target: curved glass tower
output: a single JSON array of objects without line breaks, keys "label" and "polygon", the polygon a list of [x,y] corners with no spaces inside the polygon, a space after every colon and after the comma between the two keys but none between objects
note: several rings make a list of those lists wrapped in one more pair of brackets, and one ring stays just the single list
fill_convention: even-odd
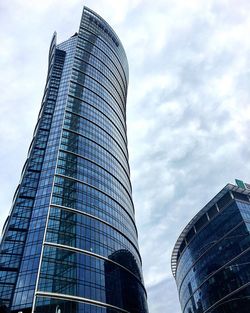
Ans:
[{"label": "curved glass tower", "polygon": [[181,305],[183,313],[246,313],[250,312],[250,189],[244,188],[228,184],[193,218],[183,231],[178,239],[172,254],[172,271],[176,281]]},{"label": "curved glass tower", "polygon": [[49,63],[47,80],[41,108],[26,162],[23,169],[20,183],[14,196],[12,209],[3,229],[0,254],[0,309],[7,312],[66,313],[120,313],[124,312],[137,313],[147,313],[146,293],[143,282],[132,198],[128,158],[126,124],[126,100],[128,81],[128,66],[126,56],[121,42],[110,26],[98,15],[84,6],[79,32],[66,41],[57,45],[54,33],[49,54]]}]

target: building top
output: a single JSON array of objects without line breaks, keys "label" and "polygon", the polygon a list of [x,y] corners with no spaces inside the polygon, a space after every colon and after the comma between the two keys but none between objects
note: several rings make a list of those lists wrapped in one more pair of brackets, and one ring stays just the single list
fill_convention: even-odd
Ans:
[{"label": "building top", "polygon": [[[115,49],[113,49],[113,50],[116,55],[118,50],[119,51],[120,57],[118,57],[118,61],[120,62],[120,60],[121,56],[123,61],[122,64],[123,66],[126,74],[126,78],[128,81],[129,75],[129,69],[127,57],[125,50],[118,36],[111,26],[98,14],[89,8],[85,6],[84,5],[81,21],[80,30],[84,23],[84,18],[87,18],[90,25],[93,24],[95,28],[96,27],[97,27],[100,37],[104,37]],[[81,30],[78,31],[80,32],[74,32],[76,33],[70,37],[74,37],[81,36]],[[62,44],[68,42],[68,38],[67,40],[63,41],[59,44],[58,43],[58,48],[60,48]],[[55,36],[56,32],[54,35]]]},{"label": "building top", "polygon": [[[185,248],[197,232],[204,226],[205,226],[210,219],[210,211],[211,213],[211,218],[220,211],[220,209],[224,207],[227,202],[232,199],[231,196],[236,198],[234,193],[239,193],[250,197],[250,185],[246,184],[239,180],[236,181],[237,186],[232,184],[228,184],[213,198],[199,211],[187,225],[181,233],[177,240],[172,253],[171,262],[171,267],[174,278],[176,275],[176,271],[178,264],[179,258]],[[232,192],[229,199],[225,199],[228,193],[228,190]],[[250,201],[247,197],[240,199]]]},{"label": "building top", "polygon": [[99,15],[97,13],[85,6],[84,5],[84,9],[83,13],[87,11],[90,16],[90,22],[93,22],[101,29],[107,34],[108,34],[117,47],[121,44],[122,46],[122,44],[119,38],[116,34],[112,27]]},{"label": "building top", "polygon": [[83,15],[84,15],[85,11],[89,16],[89,20],[100,28],[100,30],[106,34],[111,40],[115,45],[115,46],[121,50],[123,54],[125,59],[126,59],[127,74],[128,76],[128,62],[124,47],[123,46],[118,36],[111,26],[99,15],[88,7],[84,6]]}]

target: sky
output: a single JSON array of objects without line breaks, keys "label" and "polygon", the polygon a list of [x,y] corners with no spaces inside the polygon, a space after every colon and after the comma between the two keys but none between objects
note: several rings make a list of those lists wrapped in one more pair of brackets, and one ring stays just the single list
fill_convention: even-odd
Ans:
[{"label": "sky", "polygon": [[150,313],[181,313],[176,287],[170,268],[171,252],[181,231],[190,220],[208,201],[228,183],[233,183],[236,177],[250,183],[250,147],[249,143],[250,123],[250,2],[246,0],[158,0],[153,2],[149,0],[97,0],[93,1],[63,0],[45,0],[41,1],[23,0],[0,0],[0,148],[0,229],[8,213],[15,189],[19,181],[21,170],[26,158],[41,103],[47,72],[47,60],[50,41],[54,31],[58,31],[58,41],[64,41],[78,30],[83,4],[95,10],[113,27],[124,45],[129,62],[130,74],[127,107],[127,119],[131,176],[145,283],[147,288]]}]

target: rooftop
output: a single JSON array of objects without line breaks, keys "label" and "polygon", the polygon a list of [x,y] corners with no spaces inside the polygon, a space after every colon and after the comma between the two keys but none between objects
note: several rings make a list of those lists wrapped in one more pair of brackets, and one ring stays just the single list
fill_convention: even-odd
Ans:
[{"label": "rooftop", "polygon": [[[176,271],[178,263],[178,254],[180,250],[181,244],[185,243],[185,239],[188,233],[193,227],[197,221],[199,221],[202,216],[211,208],[229,191],[236,192],[250,196],[250,190],[248,187],[249,185],[242,182],[238,180],[236,180],[237,186],[232,184],[228,184],[205,205],[194,217],[187,225],[181,233],[175,245],[172,253],[171,262],[171,267],[174,278],[176,275]],[[244,185],[247,188],[243,188]],[[240,185],[241,187],[238,186]]]}]

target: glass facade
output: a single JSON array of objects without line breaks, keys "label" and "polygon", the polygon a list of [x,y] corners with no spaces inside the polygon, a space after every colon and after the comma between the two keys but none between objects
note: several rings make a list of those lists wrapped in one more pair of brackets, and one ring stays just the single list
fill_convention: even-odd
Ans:
[{"label": "glass facade", "polygon": [[21,180],[14,197],[12,208],[4,226],[0,249],[0,310],[15,313],[19,312],[92,313],[120,313],[124,312],[137,313],[148,313],[146,292],[144,287],[134,214],[128,157],[126,125],[126,100],[128,81],[128,66],[126,56],[120,40],[109,25],[98,15],[84,6],[79,32],[63,43],[57,45],[55,33],[50,47],[48,73],[42,104],[27,160],[23,168]]},{"label": "glass facade", "polygon": [[201,210],[186,227],[180,236],[175,246],[172,257],[172,269],[177,285],[181,305],[183,313],[233,313],[237,312],[246,313],[250,312],[250,190],[244,189],[229,184]]}]

